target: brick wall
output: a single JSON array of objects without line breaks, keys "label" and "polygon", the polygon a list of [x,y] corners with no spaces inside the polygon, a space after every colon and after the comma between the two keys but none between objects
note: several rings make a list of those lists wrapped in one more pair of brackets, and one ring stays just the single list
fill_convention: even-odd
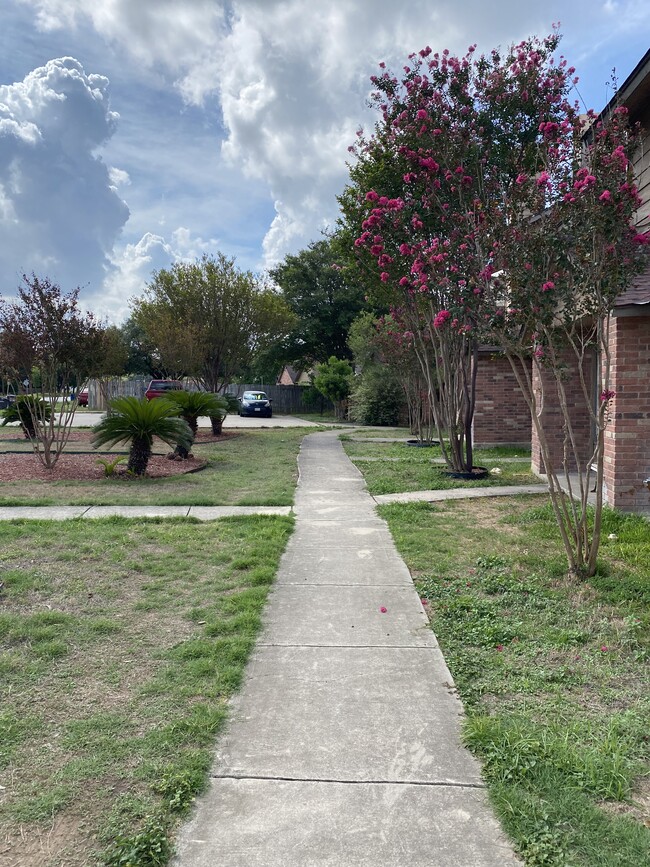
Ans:
[{"label": "brick wall", "polygon": [[[566,359],[566,376],[564,384],[575,439],[579,457],[580,471],[584,471],[592,453],[592,425],[580,382],[575,358],[567,352]],[[541,394],[541,386],[544,385],[545,400],[541,419],[548,443],[554,468],[558,471],[563,471],[565,459],[564,450],[565,435],[563,415],[560,407],[556,384],[553,377],[547,372],[542,372],[543,384],[535,368],[533,374],[533,386],[537,394]],[[545,468],[535,427],[532,427],[532,467],[535,472],[544,473]],[[593,356],[585,360],[584,371],[590,395],[594,369]],[[569,457],[569,473],[578,471],[573,458]]]},{"label": "brick wall", "polygon": [[529,446],[531,434],[531,421],[530,414],[508,361],[501,355],[481,352],[479,358],[476,394],[476,405],[473,427],[474,442],[479,445],[492,444],[508,444]]},{"label": "brick wall", "polygon": [[611,404],[610,421],[605,432],[604,492],[608,504],[622,510],[650,514],[650,491],[641,483],[650,476],[650,315],[613,316],[610,344],[611,354],[610,387],[616,394]]}]

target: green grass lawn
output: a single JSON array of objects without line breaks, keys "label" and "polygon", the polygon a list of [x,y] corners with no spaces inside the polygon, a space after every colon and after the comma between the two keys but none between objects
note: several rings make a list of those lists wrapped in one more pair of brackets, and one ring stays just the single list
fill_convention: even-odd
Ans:
[{"label": "green grass lawn", "polygon": [[[208,466],[199,472],[158,479],[133,480],[104,478],[94,481],[19,481],[2,483],[0,491],[0,505],[231,505],[291,505],[297,476],[297,456],[302,438],[314,428],[280,428],[244,431],[217,442],[194,446],[193,452],[197,458],[207,460]],[[30,446],[13,433],[15,448],[20,450]],[[7,450],[7,433],[3,431],[2,443]],[[80,449],[79,444],[69,443],[70,450]],[[158,446],[156,450],[166,453],[170,449]],[[117,448],[112,454],[121,454]]]},{"label": "green grass lawn", "polygon": [[504,447],[476,451],[474,463],[492,471],[486,479],[478,481],[464,481],[452,478],[445,474],[444,465],[440,463],[441,451],[438,446],[423,448],[410,446],[403,443],[357,441],[354,437],[366,435],[365,431],[358,431],[353,434],[342,434],[341,439],[345,451],[364,476],[370,493],[376,495],[412,491],[449,489],[463,487],[489,487],[507,485],[543,484],[541,480],[530,471],[530,453],[523,449]]},{"label": "green grass lawn", "polygon": [[529,867],[548,865],[583,867],[630,867],[650,863],[650,585],[647,565],[650,559],[650,529],[645,519],[606,511],[600,568],[595,578],[581,584],[569,583],[555,522],[545,497],[531,501],[530,497],[384,506],[380,508],[413,575],[466,709],[464,741],[484,761],[484,774],[497,813]]},{"label": "green grass lawn", "polygon": [[251,517],[202,524],[188,520],[110,520],[55,522],[0,522],[0,569],[2,582],[0,629],[0,862],[75,867],[94,865],[149,867],[167,862],[170,832],[206,782],[215,737],[225,719],[227,698],[237,689],[260,624],[260,615],[293,523],[291,518]]}]

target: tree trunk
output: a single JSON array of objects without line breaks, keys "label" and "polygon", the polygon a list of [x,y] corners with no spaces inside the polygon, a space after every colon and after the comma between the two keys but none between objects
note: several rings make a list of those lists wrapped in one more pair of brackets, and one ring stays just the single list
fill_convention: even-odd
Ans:
[{"label": "tree trunk", "polygon": [[222,428],[224,417],[220,416],[210,416],[210,419],[212,427],[212,432],[214,436],[220,436],[222,433]]},{"label": "tree trunk", "polygon": [[151,445],[146,438],[140,437],[134,437],[131,446],[127,468],[127,472],[130,472],[137,476],[141,476],[145,474],[151,453]]}]

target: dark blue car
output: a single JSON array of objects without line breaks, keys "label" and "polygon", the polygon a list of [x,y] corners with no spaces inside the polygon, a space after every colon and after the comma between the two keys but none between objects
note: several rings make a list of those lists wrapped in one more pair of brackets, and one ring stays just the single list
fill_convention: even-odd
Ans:
[{"label": "dark blue car", "polygon": [[239,416],[258,416],[272,418],[272,413],[271,400],[267,397],[266,393],[261,391],[245,391],[240,399]]}]

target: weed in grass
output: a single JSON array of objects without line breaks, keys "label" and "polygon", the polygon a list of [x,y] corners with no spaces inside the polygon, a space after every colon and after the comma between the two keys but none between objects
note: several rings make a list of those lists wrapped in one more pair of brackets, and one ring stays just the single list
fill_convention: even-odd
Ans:
[{"label": "weed in grass", "polygon": [[187,812],[197,794],[203,791],[206,785],[206,777],[210,764],[209,753],[193,751],[190,755],[186,755],[182,766],[166,768],[152,785],[153,791],[160,795],[167,810],[173,813],[181,815]]},{"label": "weed in grass", "polygon": [[112,460],[100,458],[96,459],[96,464],[102,466],[104,471],[104,476],[107,478],[111,478],[115,476],[117,471],[117,466],[127,458],[123,455],[119,455]]},{"label": "weed in grass", "polygon": [[105,867],[165,867],[171,854],[171,847],[169,839],[169,824],[160,813],[145,817],[141,830],[134,833],[126,834],[118,834],[102,855],[101,864]]}]

